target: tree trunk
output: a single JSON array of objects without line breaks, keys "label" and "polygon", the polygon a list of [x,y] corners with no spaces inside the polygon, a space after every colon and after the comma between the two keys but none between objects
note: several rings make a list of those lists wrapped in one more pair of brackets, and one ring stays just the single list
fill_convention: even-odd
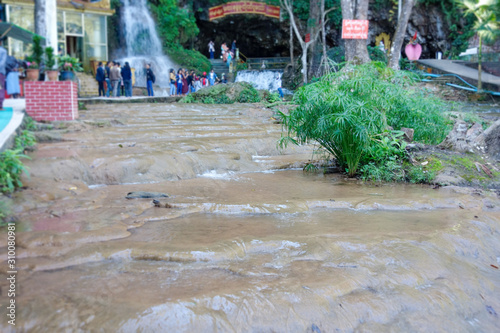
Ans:
[{"label": "tree trunk", "polygon": [[292,70],[295,71],[294,51],[293,37],[293,33],[294,34],[292,25],[290,22],[290,40],[289,45],[290,43],[290,59],[292,66]]},{"label": "tree trunk", "polygon": [[35,33],[43,37],[47,37],[47,32],[46,11],[46,1],[44,0],[35,0],[34,14],[35,22]]},{"label": "tree trunk", "polygon": [[478,82],[477,91],[480,92],[482,91],[482,38],[480,34],[479,36],[478,55]]},{"label": "tree trunk", "polygon": [[303,81],[305,85],[308,81],[308,75],[307,56],[308,50],[313,41],[319,36],[320,29],[316,29],[316,32],[310,37],[310,41],[306,43],[299,30],[293,14],[293,8],[291,4],[290,0],[280,0],[281,5],[287,12],[290,17],[290,23],[294,31],[298,41],[302,49],[302,58],[301,60],[303,68],[302,67]]},{"label": "tree trunk", "polygon": [[[367,40],[361,39],[344,39],[345,47],[345,56],[346,60],[358,64],[366,63],[370,61],[370,60],[367,48]],[[343,20],[350,20],[354,19],[361,20],[368,20],[368,12],[369,0],[341,0],[342,16]]]},{"label": "tree trunk", "polygon": [[[401,50],[406,32],[408,22],[415,0],[405,0],[402,8],[402,12],[398,20],[396,31],[393,40],[390,51],[389,62],[388,67],[397,70],[399,69],[399,62],[401,55]],[[398,1],[404,1],[400,0]]]},{"label": "tree trunk", "polygon": [[318,47],[317,38],[314,38],[315,34],[319,31],[319,26],[321,19],[321,12],[320,8],[321,0],[310,0],[309,15],[307,23],[306,33],[310,34],[311,41],[310,50],[310,62],[309,66],[308,77],[313,77],[314,70],[317,65],[315,55],[319,53]]}]

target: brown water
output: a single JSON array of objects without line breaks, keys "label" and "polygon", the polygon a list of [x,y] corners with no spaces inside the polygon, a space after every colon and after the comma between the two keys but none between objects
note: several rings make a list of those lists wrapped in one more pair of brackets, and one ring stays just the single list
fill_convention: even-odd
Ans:
[{"label": "brown water", "polygon": [[[18,284],[16,328],[18,332],[420,332],[499,332],[500,322],[500,258],[500,203],[496,195],[486,190],[403,185],[368,185],[336,175],[305,174],[298,168],[311,157],[311,146],[291,147],[281,152],[275,147],[282,127],[273,123],[270,112],[251,105],[212,106],[198,105],[130,105],[117,106],[97,105],[81,113],[83,124],[72,124],[61,142],[40,145],[29,163],[32,178],[24,180],[28,188],[15,195],[16,212],[21,221],[17,227]],[[170,197],[159,200],[171,208],[154,207],[151,199],[124,199],[130,191],[151,191],[168,193]],[[6,270],[2,264],[2,312],[6,306]],[[3,313],[0,331],[14,332]],[[6,237],[2,237],[0,259],[6,260]]]}]

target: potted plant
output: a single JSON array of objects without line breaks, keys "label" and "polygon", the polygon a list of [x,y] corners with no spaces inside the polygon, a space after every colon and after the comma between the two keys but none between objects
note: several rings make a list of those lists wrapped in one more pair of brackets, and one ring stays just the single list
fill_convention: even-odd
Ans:
[{"label": "potted plant", "polygon": [[42,63],[43,53],[43,49],[41,45],[41,37],[37,35],[33,37],[33,46],[32,55],[26,58],[28,67],[26,72],[28,81],[37,81],[39,77],[40,65]]},{"label": "potted plant", "polygon": [[45,60],[46,70],[46,74],[48,78],[49,81],[58,81],[58,73],[59,73],[57,69],[54,69],[56,61],[55,62],[54,48],[50,47],[46,47],[45,50],[45,54],[46,58]]},{"label": "potted plant", "polygon": [[63,56],[59,57],[59,69],[61,72],[61,80],[63,81],[72,80],[74,77],[74,72],[79,72],[83,71],[83,68],[82,68],[78,58],[75,58],[68,55]]}]

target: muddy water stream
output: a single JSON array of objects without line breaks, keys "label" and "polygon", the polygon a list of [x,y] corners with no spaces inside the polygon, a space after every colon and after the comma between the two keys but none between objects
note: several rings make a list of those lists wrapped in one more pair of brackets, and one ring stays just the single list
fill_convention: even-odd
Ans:
[{"label": "muddy water stream", "polygon": [[[5,321],[6,269],[0,274],[2,291],[2,332],[439,332],[495,332],[500,328],[500,251],[500,202],[493,192],[452,187],[436,189],[414,185],[368,185],[336,175],[304,174],[299,167],[311,157],[311,146],[291,147],[281,152],[275,147],[282,126],[273,123],[270,112],[251,105],[212,106],[198,105],[97,105],[81,112],[80,122],[70,125],[63,135],[64,141],[40,144],[28,164],[32,176],[24,181],[28,188],[15,195],[15,209],[20,221],[17,227],[18,282],[16,329]],[[151,199],[125,199],[127,193],[135,191],[163,192],[170,196],[158,199],[161,207],[155,207]],[[6,263],[6,237],[1,237],[2,262]]]}]

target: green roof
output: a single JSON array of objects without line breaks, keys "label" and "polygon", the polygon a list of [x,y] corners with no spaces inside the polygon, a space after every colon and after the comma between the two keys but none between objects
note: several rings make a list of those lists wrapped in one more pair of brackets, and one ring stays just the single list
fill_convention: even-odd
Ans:
[{"label": "green roof", "polygon": [[[19,26],[12,23],[0,22],[0,37],[9,37],[31,44],[33,41],[33,36],[36,36],[36,34]],[[42,44],[45,44],[45,38],[42,37]]]}]

